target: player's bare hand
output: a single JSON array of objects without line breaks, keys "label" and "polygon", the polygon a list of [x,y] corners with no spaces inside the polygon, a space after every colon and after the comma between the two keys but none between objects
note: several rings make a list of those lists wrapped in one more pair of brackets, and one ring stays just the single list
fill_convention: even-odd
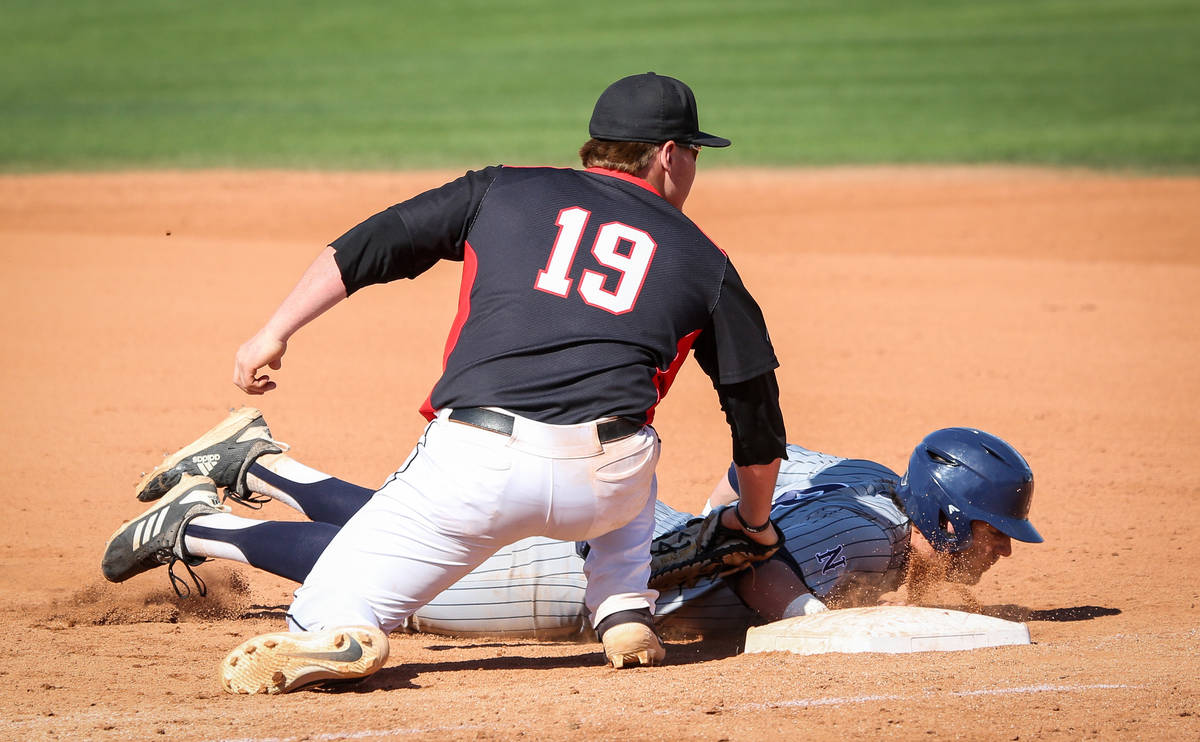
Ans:
[{"label": "player's bare hand", "polygon": [[287,342],[261,331],[239,347],[236,356],[233,378],[234,384],[248,394],[260,395],[276,388],[277,384],[266,374],[258,375],[258,371],[265,367],[278,371],[282,364],[282,358],[287,348]]},{"label": "player's bare hand", "polygon": [[736,505],[726,509],[721,515],[721,524],[730,530],[739,531],[743,533],[750,540],[765,546],[774,546],[779,540],[775,527],[770,527],[759,533],[753,533],[745,530],[738,518],[735,512]]}]

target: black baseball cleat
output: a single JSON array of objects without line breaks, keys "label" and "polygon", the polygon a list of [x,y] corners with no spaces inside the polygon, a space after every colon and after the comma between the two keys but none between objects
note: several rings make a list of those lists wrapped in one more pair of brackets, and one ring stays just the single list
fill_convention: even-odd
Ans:
[{"label": "black baseball cleat", "polygon": [[263,454],[281,453],[287,450],[287,445],[274,440],[260,410],[250,407],[243,407],[231,412],[226,418],[195,441],[169,456],[156,468],[144,476],[135,489],[137,499],[146,502],[157,500],[177,484],[184,475],[207,476],[219,487],[226,488],[228,497],[244,504],[253,505],[261,504],[262,500],[253,496],[246,487],[246,474],[251,464]]},{"label": "black baseball cleat", "polygon": [[227,512],[228,508],[222,506],[213,482],[208,478],[184,475],[171,490],[143,514],[123,524],[111,537],[107,543],[101,566],[104,577],[111,582],[123,582],[136,575],[167,564],[173,587],[181,597],[191,591],[172,570],[176,562],[182,562],[192,575],[201,596],[206,592],[203,583],[190,569],[206,560],[187,554],[183,546],[183,529],[189,521],[201,515]]}]

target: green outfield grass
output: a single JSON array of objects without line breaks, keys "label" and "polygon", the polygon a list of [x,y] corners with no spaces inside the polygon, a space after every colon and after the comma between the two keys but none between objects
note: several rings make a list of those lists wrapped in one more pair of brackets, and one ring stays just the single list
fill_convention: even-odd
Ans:
[{"label": "green outfield grass", "polygon": [[735,140],[733,149],[704,158],[706,166],[990,162],[1192,171],[1200,169],[1200,0],[831,0],[820,2],[697,0],[687,3],[614,0],[568,11],[581,3],[546,0],[426,2],[197,0],[5,0],[0,6],[0,171],[166,167],[424,168],[492,163],[573,164],[595,96],[616,77],[649,70],[681,77],[697,90],[704,128]]}]

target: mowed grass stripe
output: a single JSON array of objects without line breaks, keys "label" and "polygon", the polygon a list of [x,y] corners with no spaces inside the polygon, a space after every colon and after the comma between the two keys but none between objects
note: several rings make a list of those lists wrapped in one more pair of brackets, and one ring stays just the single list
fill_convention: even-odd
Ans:
[{"label": "mowed grass stripe", "polygon": [[11,171],[153,167],[280,167],[378,169],[466,166],[492,162],[572,164],[596,95],[613,78],[650,69],[687,80],[699,94],[703,128],[732,138],[736,146],[705,161],[705,167],[893,163],[1026,163],[1194,171],[1200,160],[1200,4],[1192,0],[1050,0],[794,2],[613,2],[577,9],[549,0],[506,2],[196,2],[61,0],[55,3],[8,0],[0,27],[0,169]]}]

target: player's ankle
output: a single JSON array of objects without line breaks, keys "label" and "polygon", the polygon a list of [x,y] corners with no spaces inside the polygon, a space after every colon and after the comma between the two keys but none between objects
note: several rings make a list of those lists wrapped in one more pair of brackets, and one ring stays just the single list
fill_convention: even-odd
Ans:
[{"label": "player's ankle", "polygon": [[595,629],[598,639],[603,640],[604,634],[613,627],[629,623],[638,623],[643,624],[653,629],[653,617],[651,611],[646,608],[617,611],[605,617],[597,624]]}]

